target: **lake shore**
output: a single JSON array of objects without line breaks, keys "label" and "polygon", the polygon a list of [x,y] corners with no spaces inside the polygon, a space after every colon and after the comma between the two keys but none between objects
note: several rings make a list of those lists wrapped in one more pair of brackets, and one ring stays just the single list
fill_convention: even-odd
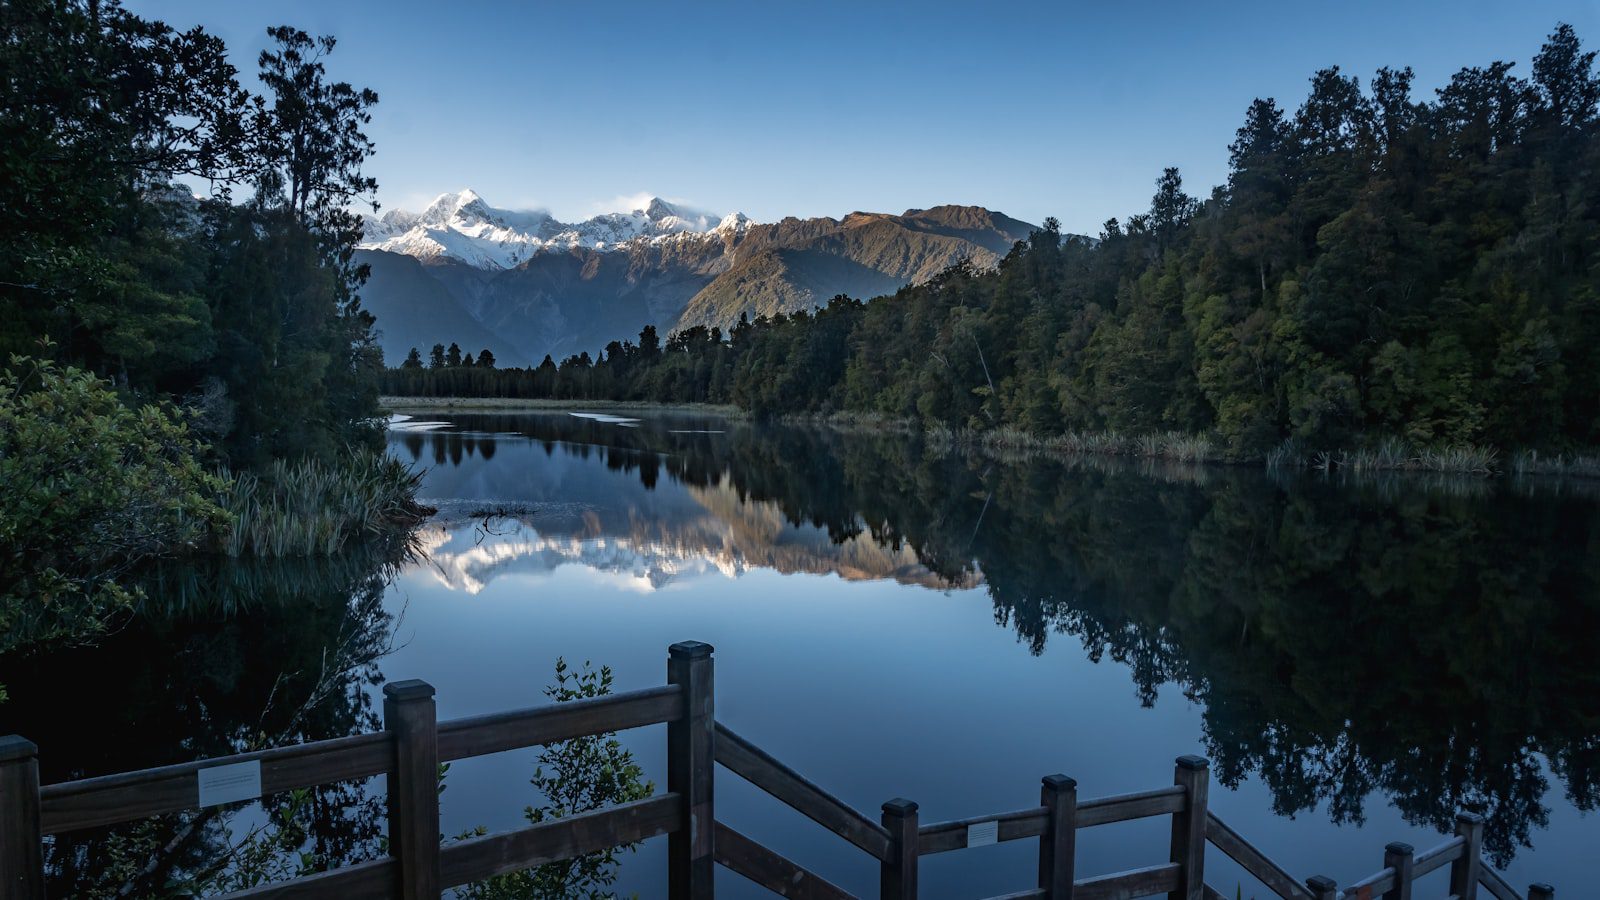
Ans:
[{"label": "lake shore", "polygon": [[[850,433],[920,434],[936,445],[965,448],[1012,461],[1032,456],[1111,456],[1195,465],[1237,465],[1289,470],[1341,471],[1354,474],[1405,473],[1478,477],[1535,476],[1600,480],[1600,454],[1548,457],[1533,453],[1505,453],[1495,448],[1473,445],[1421,448],[1391,439],[1371,449],[1308,453],[1288,442],[1263,456],[1238,457],[1207,436],[1168,432],[1135,437],[1113,432],[1067,432],[1057,435],[1043,435],[1007,427],[985,430],[926,427],[914,420],[857,412],[787,414],[777,418],[786,424],[820,426]],[[641,401],[384,396],[379,399],[384,410],[620,410],[695,413],[749,420],[751,413],[730,404],[678,404]]]},{"label": "lake shore", "polygon": [[533,411],[540,410],[643,410],[711,414],[733,418],[747,418],[749,414],[733,405],[688,403],[682,404],[665,404],[645,401],[583,400],[503,398],[418,397],[384,396],[379,398],[379,406],[386,411],[413,410],[440,410],[444,409],[467,410]]}]

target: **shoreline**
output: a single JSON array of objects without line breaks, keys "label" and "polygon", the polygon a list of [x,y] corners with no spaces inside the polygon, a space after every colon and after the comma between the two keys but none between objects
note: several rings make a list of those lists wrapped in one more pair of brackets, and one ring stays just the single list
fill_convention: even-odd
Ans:
[{"label": "shoreline", "polygon": [[693,403],[667,404],[645,401],[585,400],[511,398],[488,397],[484,398],[380,396],[378,405],[386,412],[453,409],[468,410],[538,411],[545,410],[642,410],[710,414],[736,419],[749,418],[748,414],[733,405]]},{"label": "shoreline", "polygon": [[[1375,449],[1309,454],[1293,450],[1286,444],[1257,458],[1231,457],[1205,435],[1154,433],[1139,437],[1097,432],[1068,432],[1058,435],[1041,435],[1010,428],[981,431],[923,426],[914,420],[891,418],[867,412],[789,413],[773,420],[784,424],[823,427],[847,433],[919,435],[937,445],[972,450],[999,459],[1022,459],[1036,455],[1059,457],[1103,456],[1201,466],[1239,466],[1272,470],[1457,476],[1483,479],[1534,478],[1600,480],[1600,456],[1579,454],[1552,458],[1529,452],[1506,453],[1495,448],[1467,445],[1435,449],[1413,447],[1397,442],[1384,442]],[[732,420],[753,421],[752,414],[733,405],[642,401],[384,396],[378,402],[385,411],[410,410],[621,410],[714,415]]]}]

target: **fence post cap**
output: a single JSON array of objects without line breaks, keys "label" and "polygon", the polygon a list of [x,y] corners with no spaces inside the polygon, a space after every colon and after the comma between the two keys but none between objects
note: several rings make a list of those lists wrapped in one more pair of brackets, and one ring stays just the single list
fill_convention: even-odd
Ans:
[{"label": "fence post cap", "polygon": [[1400,841],[1395,841],[1387,844],[1385,848],[1386,852],[1394,855],[1409,856],[1414,854],[1415,850],[1414,846],[1408,843]]},{"label": "fence post cap", "polygon": [[9,762],[22,759],[32,758],[38,756],[38,748],[35,743],[19,735],[10,735],[0,736],[0,762]]},{"label": "fence post cap", "polygon": [[1337,882],[1332,879],[1325,876],[1317,875],[1306,879],[1306,883],[1307,887],[1314,891],[1323,892],[1329,891],[1337,888]]},{"label": "fence post cap", "polygon": [[430,698],[435,695],[435,690],[432,685],[424,681],[416,679],[410,679],[401,681],[386,683],[383,688],[383,693],[386,698],[398,701],[416,700]]},{"label": "fence post cap", "polygon": [[715,649],[712,645],[697,641],[685,641],[672,644],[669,648],[669,655],[674,658],[683,659],[692,659],[709,658]]},{"label": "fence post cap", "polygon": [[916,812],[919,808],[918,802],[902,798],[895,798],[882,803],[882,811],[887,814],[899,816],[908,816]]},{"label": "fence post cap", "polygon": [[1063,774],[1053,774],[1042,777],[1042,782],[1043,786],[1057,792],[1065,791],[1074,789],[1078,786],[1076,780]]},{"label": "fence post cap", "polygon": [[1555,889],[1551,884],[1544,882],[1536,882],[1529,885],[1529,890],[1530,900],[1533,900],[1534,897],[1553,898],[1555,894]]},{"label": "fence post cap", "polygon": [[1209,762],[1206,758],[1194,755],[1185,755],[1177,758],[1176,763],[1178,767],[1194,771],[1206,770],[1209,766]]},{"label": "fence post cap", "polygon": [[1483,816],[1475,813],[1464,811],[1455,814],[1455,820],[1459,825],[1476,826],[1484,824],[1485,820]]}]

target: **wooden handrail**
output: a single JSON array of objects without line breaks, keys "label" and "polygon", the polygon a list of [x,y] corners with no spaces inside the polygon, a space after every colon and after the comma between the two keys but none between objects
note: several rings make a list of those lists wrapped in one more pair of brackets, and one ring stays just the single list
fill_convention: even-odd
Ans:
[{"label": "wooden handrail", "polygon": [[[998,823],[998,840],[1002,842],[1038,837],[1043,834],[1046,822],[1046,810],[1043,806],[1027,809],[927,824],[919,829],[919,854],[930,855],[966,848],[966,831],[970,826],[994,821]],[[1181,787],[1172,786],[1153,790],[1083,800],[1078,802],[1076,824],[1078,829],[1181,812],[1185,807],[1184,792]]]},{"label": "wooden handrail", "polygon": [[682,717],[684,710],[683,691],[678,685],[663,686],[618,694],[445,721],[439,724],[438,742],[441,761],[450,761],[667,722]]},{"label": "wooden handrail", "polygon": [[1209,841],[1284,900],[1313,900],[1311,894],[1295,879],[1221,820],[1214,814],[1208,814],[1206,824],[1206,836]]},{"label": "wooden handrail", "polygon": [[1040,807],[928,824],[919,828],[918,842],[920,855],[929,855],[967,848],[967,831],[971,826],[991,822],[997,823],[997,840],[1001,842],[1038,837],[1043,834],[1047,818],[1047,809]]},{"label": "wooden handrail", "polygon": [[722,724],[716,723],[716,762],[881,861],[887,859],[891,837],[887,830],[772,757]]},{"label": "wooden handrail", "polygon": [[519,871],[674,832],[682,820],[683,800],[678,794],[668,793],[650,798],[549,821],[510,831],[480,836],[445,845],[439,850],[441,886],[447,888],[468,884],[505,873]]},{"label": "wooden handrail", "polygon": [[[124,822],[198,808],[197,773],[213,766],[260,761],[262,795],[388,773],[393,763],[393,736],[387,730],[41,786],[42,828],[45,835]],[[440,761],[448,761],[661,723],[683,716],[682,691],[678,686],[669,685],[590,699],[444,721],[437,726]]]},{"label": "wooden handrail", "polygon": [[392,735],[384,731],[237,754],[228,756],[41,786],[43,833],[48,834],[119,823],[198,808],[197,773],[212,766],[260,761],[263,793],[271,793],[384,774],[392,764]]},{"label": "wooden handrail", "polygon": [[1466,844],[1465,840],[1457,835],[1428,850],[1416,854],[1414,862],[1414,876],[1418,878],[1455,861],[1465,852]]},{"label": "wooden handrail", "polygon": [[395,895],[398,883],[398,860],[390,857],[351,865],[283,882],[273,883],[222,895],[214,900],[308,900],[336,897],[340,900],[391,900]]},{"label": "wooden handrail", "polygon": [[[712,772],[717,763],[879,860],[882,896],[906,900],[917,897],[919,856],[965,848],[974,826],[993,825],[984,842],[1041,838],[1039,886],[991,900],[1071,896],[1076,900],[1099,900],[1167,893],[1218,900],[1225,896],[1204,883],[1205,843],[1220,849],[1282,900],[1338,900],[1405,891],[1417,878],[1449,866],[1453,894],[1523,900],[1481,857],[1483,818],[1461,813],[1456,835],[1419,854],[1402,842],[1386,847],[1383,869],[1343,889],[1324,877],[1300,882],[1207,809],[1208,764],[1199,757],[1179,757],[1171,787],[1077,801],[1075,781],[1060,774],[1042,778],[1041,806],[918,826],[917,803],[899,798],[885,802],[880,825],[719,723],[714,718],[711,647],[688,641],[669,648],[668,684],[644,690],[437,722],[432,687],[418,680],[385,685],[385,730],[49,785],[37,782],[37,746],[17,736],[0,738],[0,797],[13,798],[0,809],[0,894],[43,897],[43,836],[197,808],[201,773],[218,766],[259,763],[260,795],[383,774],[388,778],[390,857],[224,895],[224,900],[433,898],[445,889],[668,834],[668,894],[676,900],[711,896],[717,863],[784,897],[853,900],[847,892],[716,820]],[[668,791],[655,797],[441,845],[436,772],[442,762],[663,723],[667,723]],[[1077,829],[1168,814],[1174,818],[1170,862],[1076,881],[1071,862]],[[1528,900],[1551,900],[1550,886],[1533,885]]]},{"label": "wooden handrail", "polygon": [[1176,890],[1180,883],[1181,865],[1177,863],[1167,863],[1076,881],[1074,887],[1073,900],[1122,900],[1129,897],[1141,897],[1166,893]]},{"label": "wooden handrail", "polygon": [[1482,866],[1480,870],[1480,884],[1491,892],[1499,900],[1522,900],[1515,890],[1496,872],[1490,866]]},{"label": "wooden handrail", "polygon": [[718,821],[715,825],[714,854],[717,863],[780,896],[797,900],[856,900],[855,896]]},{"label": "wooden handrail", "polygon": [[1078,827],[1083,828],[1181,812],[1186,808],[1185,791],[1179,786],[1170,786],[1151,790],[1089,799],[1079,803],[1077,821]]}]

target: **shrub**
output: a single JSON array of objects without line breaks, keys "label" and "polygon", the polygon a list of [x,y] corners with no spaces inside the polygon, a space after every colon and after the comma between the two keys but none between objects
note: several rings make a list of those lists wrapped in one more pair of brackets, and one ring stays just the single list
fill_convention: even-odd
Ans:
[{"label": "shrub", "polygon": [[34,642],[82,635],[97,629],[108,615],[132,600],[132,592],[117,582],[120,576],[143,559],[198,547],[213,530],[227,526],[227,515],[214,499],[224,483],[200,464],[204,446],[189,433],[183,413],[166,404],[128,408],[108,383],[85,371],[13,355],[10,370],[0,374],[0,653]]}]

